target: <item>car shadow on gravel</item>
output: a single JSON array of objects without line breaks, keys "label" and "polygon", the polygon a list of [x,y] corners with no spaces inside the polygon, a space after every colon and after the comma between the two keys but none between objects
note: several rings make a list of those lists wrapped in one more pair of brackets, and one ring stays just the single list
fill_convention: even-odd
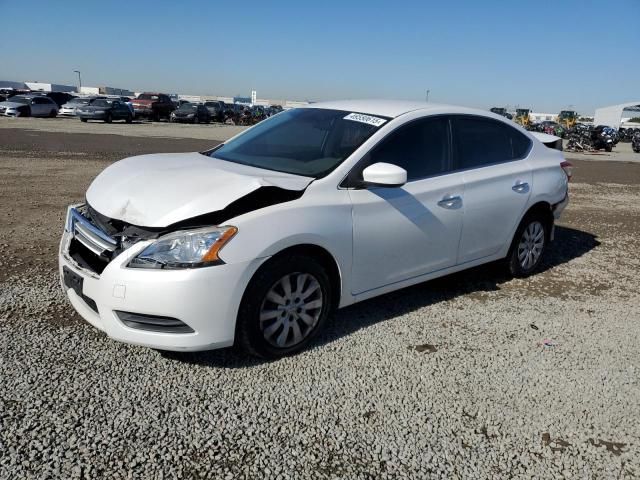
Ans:
[{"label": "car shadow on gravel", "polygon": [[[500,290],[501,285],[511,280],[501,261],[484,265],[409,287],[347,307],[336,312],[329,320],[324,330],[309,348],[318,348],[360,330],[384,321],[390,320],[436,303],[453,299],[459,296]],[[555,240],[546,255],[538,275],[582,256],[600,245],[594,234],[567,227],[556,226]],[[233,348],[212,351],[191,353],[159,352],[166,359],[205,366],[224,368],[244,368],[262,364],[267,361],[254,358]]]}]

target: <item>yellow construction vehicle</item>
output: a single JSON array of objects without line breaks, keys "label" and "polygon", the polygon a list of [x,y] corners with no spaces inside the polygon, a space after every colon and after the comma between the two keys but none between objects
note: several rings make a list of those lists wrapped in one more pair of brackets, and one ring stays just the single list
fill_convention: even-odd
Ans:
[{"label": "yellow construction vehicle", "polygon": [[555,120],[566,129],[570,129],[574,127],[578,119],[578,115],[576,111],[563,110],[559,114]]},{"label": "yellow construction vehicle", "polygon": [[526,109],[518,108],[517,110],[516,108],[516,113],[514,119],[515,122],[521,125],[526,128],[531,124],[530,111],[530,109]]}]

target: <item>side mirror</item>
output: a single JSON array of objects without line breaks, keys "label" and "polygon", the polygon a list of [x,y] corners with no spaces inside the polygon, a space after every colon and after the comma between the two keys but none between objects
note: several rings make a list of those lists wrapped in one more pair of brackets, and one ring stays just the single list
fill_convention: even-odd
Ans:
[{"label": "side mirror", "polygon": [[368,186],[393,187],[400,187],[407,183],[407,173],[405,169],[395,165],[387,163],[380,162],[369,166],[363,170],[362,174],[364,183]]}]

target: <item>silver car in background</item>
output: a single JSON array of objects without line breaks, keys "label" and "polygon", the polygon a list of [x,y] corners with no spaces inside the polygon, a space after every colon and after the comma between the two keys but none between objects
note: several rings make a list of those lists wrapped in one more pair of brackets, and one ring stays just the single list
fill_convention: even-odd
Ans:
[{"label": "silver car in background", "polygon": [[88,105],[91,101],[97,98],[105,98],[103,97],[77,97],[72,99],[60,107],[59,116],[72,117],[77,116],[77,108]]},{"label": "silver car in background", "polygon": [[15,95],[5,101],[0,103],[0,115],[15,117],[27,117],[31,116],[54,117],[58,114],[59,107],[54,101],[47,97],[42,95]]}]

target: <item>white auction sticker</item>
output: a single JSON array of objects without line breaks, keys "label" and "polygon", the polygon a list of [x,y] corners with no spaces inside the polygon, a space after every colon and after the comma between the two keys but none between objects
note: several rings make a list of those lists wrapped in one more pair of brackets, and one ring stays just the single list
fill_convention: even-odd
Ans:
[{"label": "white auction sticker", "polygon": [[373,116],[357,113],[351,113],[343,118],[346,120],[350,120],[359,122],[371,125],[378,127],[382,125],[388,121],[385,119]]}]

